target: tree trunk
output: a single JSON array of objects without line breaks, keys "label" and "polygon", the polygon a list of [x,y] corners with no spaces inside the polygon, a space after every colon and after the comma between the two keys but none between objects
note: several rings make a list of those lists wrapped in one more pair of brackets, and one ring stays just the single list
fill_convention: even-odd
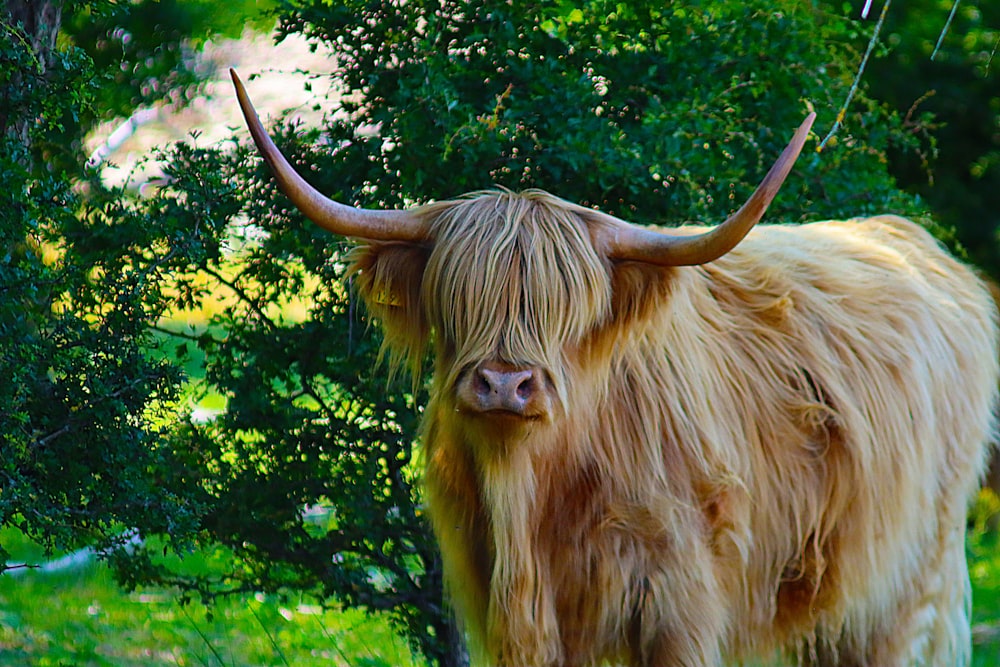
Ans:
[{"label": "tree trunk", "polygon": [[39,56],[42,71],[44,71],[47,60],[47,55],[54,49],[61,20],[62,2],[49,0],[7,0],[4,4],[5,12],[8,16],[11,26],[16,26],[20,25],[24,35],[29,41],[33,49]]},{"label": "tree trunk", "polygon": [[443,629],[445,634],[442,644],[444,645],[445,653],[441,658],[439,667],[468,667],[470,663],[470,659],[465,643],[463,634],[456,620],[453,615],[449,615]]},{"label": "tree trunk", "polygon": [[437,550],[432,548],[425,561],[431,564],[423,581],[427,604],[423,605],[424,617],[429,620],[434,629],[433,636],[420,634],[423,655],[439,667],[469,667],[470,658],[465,642],[464,634],[450,608],[445,595],[441,558]]},{"label": "tree trunk", "polygon": [[[3,7],[3,40],[24,41],[31,47],[35,59],[32,75],[41,78],[45,76],[48,69],[49,60],[54,49],[61,22],[62,2],[57,0],[5,0]],[[0,133],[12,132],[15,137],[27,146],[30,140],[29,131],[31,119],[13,110],[13,119],[8,118],[8,112],[12,107],[8,96],[22,83],[19,75],[15,75],[9,91],[0,91],[0,99],[4,101],[0,108]]]}]

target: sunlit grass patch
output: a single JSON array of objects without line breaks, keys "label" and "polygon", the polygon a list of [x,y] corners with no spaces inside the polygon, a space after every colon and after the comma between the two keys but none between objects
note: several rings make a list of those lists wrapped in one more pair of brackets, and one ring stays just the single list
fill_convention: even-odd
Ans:
[{"label": "sunlit grass patch", "polygon": [[[103,564],[93,561],[85,565],[52,574],[26,570],[0,576],[0,665],[7,667],[136,667],[143,666],[240,667],[258,665],[317,667],[403,667],[424,665],[382,618],[354,610],[326,610],[305,596],[291,595],[283,599],[257,594],[222,600],[208,608],[196,602],[183,605],[176,590],[142,589],[130,594],[122,593]],[[969,534],[970,572],[974,593],[973,628],[975,643],[973,667],[995,667],[1000,664],[1000,536],[977,519]],[[16,559],[32,563],[44,562],[42,549],[19,538],[17,531],[6,528],[0,535]],[[198,551],[183,561],[192,571],[206,571],[226,566],[229,560],[224,550]]]},{"label": "sunlit grass patch", "polygon": [[1000,516],[1000,499],[991,490],[982,490],[971,513],[972,521],[968,542],[970,578],[973,590],[973,610],[972,625],[974,645],[974,667],[995,667],[1000,665],[1000,536],[996,524]]},{"label": "sunlit grass patch", "polygon": [[[51,573],[30,570],[0,577],[0,663],[6,667],[36,667],[70,665],[77,667],[135,667],[151,665],[238,667],[253,665],[338,666],[407,666],[417,664],[405,641],[393,633],[385,619],[355,610],[326,610],[308,598],[292,594],[285,599],[260,594],[228,598],[208,607],[194,601],[183,605],[176,590],[142,589],[128,595],[120,591],[107,568],[94,560],[83,566]],[[212,555],[194,554],[191,567],[211,567],[216,561]],[[39,552],[15,554],[21,558],[35,562]],[[12,541],[12,530],[3,532],[6,545]]]}]

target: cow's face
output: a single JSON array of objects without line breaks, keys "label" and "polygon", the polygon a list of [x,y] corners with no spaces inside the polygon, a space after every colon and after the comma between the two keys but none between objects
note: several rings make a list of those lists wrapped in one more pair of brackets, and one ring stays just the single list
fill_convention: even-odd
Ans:
[{"label": "cow's face", "polygon": [[[814,115],[810,115],[747,203],[728,220],[711,231],[691,237],[660,234],[538,192],[516,194],[501,192],[434,204],[409,211],[373,211],[346,206],[322,196],[294,171],[263,129],[239,79],[232,72],[237,94],[252,136],[285,193],[302,212],[322,227],[363,242],[354,258],[361,291],[373,312],[382,320],[393,359],[418,368],[432,340],[436,356],[435,398],[470,422],[519,429],[552,423],[556,416],[570,408],[567,397],[578,392],[573,380],[588,385],[576,371],[593,368],[593,342],[643,310],[648,283],[657,283],[676,266],[700,264],[714,260],[736,245],[758,220],[788,174],[807,137]],[[654,278],[626,268],[643,265]]]},{"label": "cow's face", "polygon": [[386,327],[389,342],[413,358],[429,340],[433,342],[438,397],[463,418],[522,425],[547,423],[567,410],[568,391],[582,356],[613,319],[613,263],[594,246],[591,225],[573,207],[543,192],[516,193],[498,192],[421,208],[436,243],[430,246],[368,244],[355,255],[362,295]]},{"label": "cow's face", "polygon": [[590,332],[602,325],[609,313],[611,292],[607,261],[598,255],[581,220],[552,198],[538,192],[521,195],[497,193],[457,202],[434,220],[436,242],[425,269],[422,295],[429,322],[437,334],[436,348],[443,385],[454,392],[457,410],[470,414],[547,421],[556,407],[565,408],[566,364]]}]

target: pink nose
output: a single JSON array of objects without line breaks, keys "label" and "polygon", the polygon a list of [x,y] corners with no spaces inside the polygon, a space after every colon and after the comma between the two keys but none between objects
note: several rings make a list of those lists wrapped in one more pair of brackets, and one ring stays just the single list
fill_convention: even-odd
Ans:
[{"label": "pink nose", "polygon": [[528,367],[520,367],[491,362],[486,362],[471,371],[459,393],[469,407],[481,412],[504,411],[523,416],[530,410],[539,391],[539,374],[535,369]]}]

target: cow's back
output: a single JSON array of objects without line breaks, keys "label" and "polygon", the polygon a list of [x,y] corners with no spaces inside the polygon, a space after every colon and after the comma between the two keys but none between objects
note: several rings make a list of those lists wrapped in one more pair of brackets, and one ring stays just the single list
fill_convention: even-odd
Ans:
[{"label": "cow's back", "polygon": [[[931,656],[958,656],[967,642],[968,619],[958,617],[967,597],[963,547],[965,510],[984,466],[997,385],[997,338],[994,305],[984,286],[970,270],[949,256],[925,230],[904,219],[888,216],[872,219],[757,228],[738,248],[714,263],[682,273],[662,321],[650,323],[669,359],[650,372],[668,374],[675,398],[668,419],[681,442],[690,443],[688,466],[695,471],[695,491],[707,518],[731,617],[731,652],[738,654],[786,644],[804,651],[856,651],[858,656],[898,654],[898,647],[866,646],[872,628],[902,626],[893,642],[911,642],[930,625]],[[900,624],[901,607],[915,618]]]}]

